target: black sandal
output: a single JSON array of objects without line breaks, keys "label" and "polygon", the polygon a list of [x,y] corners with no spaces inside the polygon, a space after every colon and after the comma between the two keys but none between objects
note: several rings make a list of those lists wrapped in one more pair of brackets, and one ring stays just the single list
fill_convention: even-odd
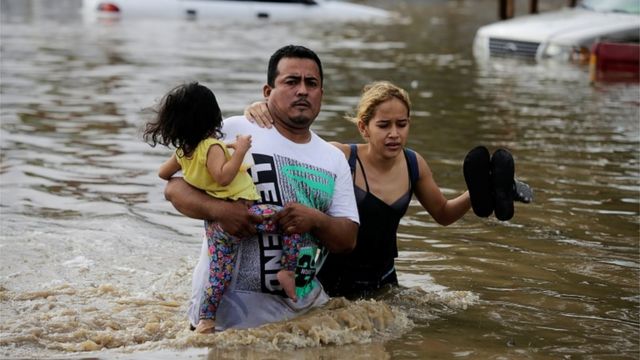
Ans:
[{"label": "black sandal", "polygon": [[499,220],[504,221],[510,220],[514,214],[514,185],[515,187],[514,175],[515,167],[512,155],[506,149],[497,149],[491,158],[491,175],[494,197],[495,215]]},{"label": "black sandal", "polygon": [[491,167],[490,154],[487,148],[483,146],[477,146],[466,155],[463,165],[463,172],[465,180],[470,196],[472,208],[475,214],[480,217],[486,217],[490,216],[494,209],[494,202],[491,189]]}]

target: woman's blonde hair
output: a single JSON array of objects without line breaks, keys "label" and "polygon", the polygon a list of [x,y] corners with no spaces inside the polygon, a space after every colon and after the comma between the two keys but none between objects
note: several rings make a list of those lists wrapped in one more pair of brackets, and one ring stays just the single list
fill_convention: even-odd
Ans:
[{"label": "woman's blonde hair", "polygon": [[361,120],[366,126],[373,117],[379,105],[393,98],[396,98],[404,103],[407,108],[407,115],[410,115],[411,104],[409,94],[403,89],[387,81],[377,81],[364,86],[361,97],[357,107],[357,112],[355,117],[347,117],[348,120],[357,124]]}]

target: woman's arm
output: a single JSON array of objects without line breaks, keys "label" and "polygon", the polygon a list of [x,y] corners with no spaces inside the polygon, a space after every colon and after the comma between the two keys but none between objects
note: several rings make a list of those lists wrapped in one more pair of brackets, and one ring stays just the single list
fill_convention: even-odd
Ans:
[{"label": "woman's arm", "polygon": [[453,199],[449,200],[443,194],[433,178],[431,170],[422,156],[416,153],[418,161],[419,171],[419,178],[415,185],[414,193],[425,210],[440,224],[446,226],[460,219],[471,207],[470,197],[467,191]]}]

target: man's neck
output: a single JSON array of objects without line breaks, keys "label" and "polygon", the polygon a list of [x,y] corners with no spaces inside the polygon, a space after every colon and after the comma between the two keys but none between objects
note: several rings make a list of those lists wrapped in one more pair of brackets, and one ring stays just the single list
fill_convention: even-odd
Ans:
[{"label": "man's neck", "polygon": [[304,129],[300,129],[289,127],[279,121],[275,121],[274,126],[280,133],[282,135],[286,138],[295,143],[302,144],[308,143],[311,139],[311,133],[310,129],[306,128]]}]

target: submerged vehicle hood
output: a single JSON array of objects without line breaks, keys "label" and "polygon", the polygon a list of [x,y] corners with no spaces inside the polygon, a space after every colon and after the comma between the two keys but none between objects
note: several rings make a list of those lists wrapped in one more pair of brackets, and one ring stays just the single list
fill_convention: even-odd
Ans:
[{"label": "submerged vehicle hood", "polygon": [[514,40],[536,42],[548,42],[572,44],[579,43],[583,40],[593,39],[603,33],[613,33],[636,28],[640,30],[640,16],[631,14],[615,13],[603,13],[579,8],[571,9],[567,8],[560,11],[523,16],[491,24],[481,28],[478,33],[483,36],[495,38],[505,38]]},{"label": "submerged vehicle hood", "polygon": [[256,17],[275,21],[298,21],[302,20],[312,22],[343,21],[367,21],[379,19],[388,21],[394,15],[384,9],[343,1],[316,0],[314,5],[296,3],[269,1],[231,1],[175,0],[83,0],[82,10],[86,18],[91,20],[101,14],[97,9],[99,3],[108,3],[116,6],[121,10],[116,13],[106,15],[115,15],[119,19],[184,19],[186,14],[193,14],[192,18],[196,19],[234,22],[239,21],[255,21]]}]

